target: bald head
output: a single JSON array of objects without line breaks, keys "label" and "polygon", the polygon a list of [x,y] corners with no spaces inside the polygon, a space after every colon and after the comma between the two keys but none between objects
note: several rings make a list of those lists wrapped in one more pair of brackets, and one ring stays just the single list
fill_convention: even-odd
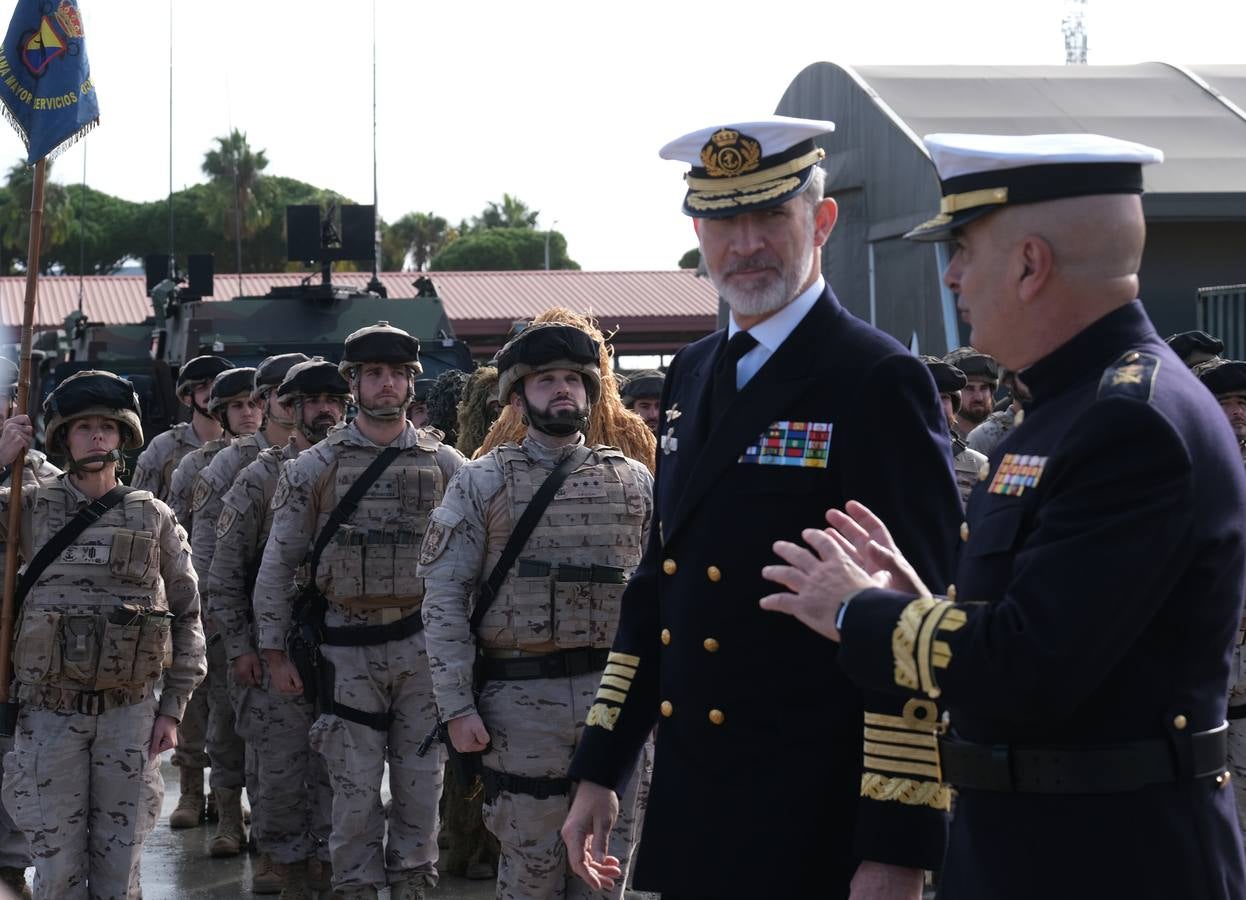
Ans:
[{"label": "bald head", "polygon": [[944,278],[961,296],[961,306],[973,326],[972,343],[1011,369],[1021,369],[1036,361],[1106,314],[1138,297],[1138,276],[1145,239],[1145,225],[1140,198],[1132,193],[1068,198],[1008,207],[966,224],[958,233],[958,253]]}]

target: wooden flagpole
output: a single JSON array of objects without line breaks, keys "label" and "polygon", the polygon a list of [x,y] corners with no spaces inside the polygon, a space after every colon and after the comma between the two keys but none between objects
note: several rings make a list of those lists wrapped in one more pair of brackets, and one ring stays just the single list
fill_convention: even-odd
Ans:
[{"label": "wooden flagpole", "polygon": [[[3,599],[0,605],[0,735],[11,736],[15,731],[17,707],[10,699],[11,669],[15,612],[14,605],[20,543],[22,487],[24,479],[25,450],[13,462],[9,480],[10,490],[5,552]],[[46,162],[45,157],[36,163],[32,193],[24,310],[15,415],[26,414],[30,388],[34,314],[37,298],[37,287],[40,256]]]}]

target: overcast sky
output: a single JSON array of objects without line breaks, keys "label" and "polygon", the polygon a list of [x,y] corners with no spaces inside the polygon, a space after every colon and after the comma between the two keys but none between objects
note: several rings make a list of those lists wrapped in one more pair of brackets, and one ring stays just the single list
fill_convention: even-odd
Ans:
[{"label": "overcast sky", "polygon": [[[977,0],[838,2],[596,2],[430,2],[426,0],[377,0],[379,205],[390,222],[410,211],[433,211],[456,223],[509,192],[541,212],[541,227],[555,226],[567,236],[569,254],[587,269],[666,269],[696,243],[688,220],[679,213],[684,165],[658,159],[657,150],[667,140],[705,125],[771,113],[789,84],[806,65],[823,60],[843,64],[1062,64],[1064,0]],[[237,127],[270,158],[268,173],[294,177],[368,203],[372,196],[372,7],[369,0],[163,0],[81,0],[88,52],[102,112],[100,127],[55,162],[53,179],[76,185],[84,174],[95,188],[138,202],[163,198],[169,187],[169,38],[173,43],[173,187],[204,181],[199,166],[213,139]],[[1163,5],[1122,0],[1088,0],[1090,62],[1113,65],[1158,60],[1187,64],[1241,62],[1246,6],[1241,0],[1187,0]],[[17,135],[0,123],[0,159],[23,155]]]}]

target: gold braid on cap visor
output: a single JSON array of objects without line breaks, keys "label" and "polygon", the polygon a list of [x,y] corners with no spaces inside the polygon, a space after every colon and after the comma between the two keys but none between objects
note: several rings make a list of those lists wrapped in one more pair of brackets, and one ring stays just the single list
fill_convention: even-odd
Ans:
[{"label": "gold braid on cap visor", "polygon": [[822,160],[825,156],[825,151],[820,148],[816,148],[809,153],[767,169],[745,175],[723,178],[700,178],[687,173],[684,177],[690,191],[726,192],[741,190],[768,184],[784,176],[797,173]]}]

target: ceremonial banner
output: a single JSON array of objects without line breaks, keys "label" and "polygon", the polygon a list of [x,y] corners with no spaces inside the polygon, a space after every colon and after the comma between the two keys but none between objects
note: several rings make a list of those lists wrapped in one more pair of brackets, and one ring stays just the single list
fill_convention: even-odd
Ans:
[{"label": "ceremonial banner", "polygon": [[70,145],[98,122],[99,116],[97,97],[92,83],[77,0],[18,0],[0,51],[0,98],[5,116],[16,128],[28,149],[27,162],[32,164]]}]

